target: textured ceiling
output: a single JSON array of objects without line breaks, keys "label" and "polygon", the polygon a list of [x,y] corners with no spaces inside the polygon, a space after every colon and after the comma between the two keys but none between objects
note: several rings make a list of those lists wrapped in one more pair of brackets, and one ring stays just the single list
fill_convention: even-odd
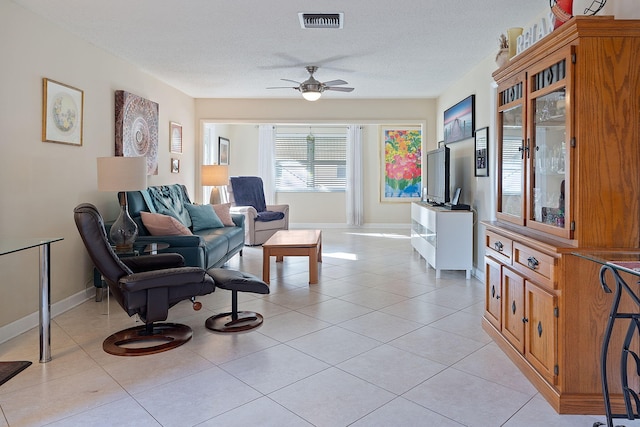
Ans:
[{"label": "textured ceiling", "polygon": [[[195,98],[275,98],[300,97],[299,93],[291,89],[265,89],[274,86],[289,86],[281,78],[303,81],[307,78],[306,65],[319,65],[315,77],[321,81],[344,79],[355,89],[352,93],[329,92],[323,96],[335,99],[368,98],[421,98],[438,96],[480,61],[497,52],[497,37],[509,27],[525,25],[548,8],[548,0],[352,0],[348,1],[272,0],[107,0],[12,0],[85,40],[127,61],[172,86]],[[298,12],[344,12],[344,28],[340,30],[302,30],[299,25]]]}]

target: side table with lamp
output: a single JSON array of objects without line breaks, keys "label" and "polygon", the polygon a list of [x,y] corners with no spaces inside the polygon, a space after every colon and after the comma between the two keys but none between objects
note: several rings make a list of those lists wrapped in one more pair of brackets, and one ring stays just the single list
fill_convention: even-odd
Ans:
[{"label": "side table with lamp", "polygon": [[[138,227],[129,214],[126,192],[147,189],[147,167],[146,156],[132,157],[115,156],[97,158],[97,169],[98,191],[118,192],[119,196],[120,210],[118,217],[110,227],[109,238],[115,246],[116,253],[134,253],[134,242],[138,235]],[[94,284],[97,288],[104,289],[100,275],[94,270]],[[96,299],[99,303],[102,299],[102,292],[96,291]]]},{"label": "side table with lamp", "polygon": [[138,233],[137,225],[129,215],[126,192],[147,189],[147,168],[146,157],[128,157],[117,156],[97,158],[98,187],[99,191],[119,192],[120,212],[118,217],[111,227],[109,234],[110,239],[116,246],[117,250],[131,250]]},{"label": "side table with lamp", "polygon": [[202,165],[201,170],[201,186],[212,186],[209,204],[218,204],[228,202],[226,193],[221,193],[220,187],[228,185],[228,166],[224,165]]}]

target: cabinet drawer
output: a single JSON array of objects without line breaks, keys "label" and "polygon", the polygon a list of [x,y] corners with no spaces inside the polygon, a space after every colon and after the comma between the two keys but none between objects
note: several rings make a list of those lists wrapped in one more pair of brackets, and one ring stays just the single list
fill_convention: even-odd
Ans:
[{"label": "cabinet drawer", "polygon": [[511,264],[513,241],[491,231],[486,231],[485,240],[486,254],[494,257],[504,263]]},{"label": "cabinet drawer", "polygon": [[517,242],[513,242],[513,266],[526,277],[530,278],[538,284],[549,289],[554,290],[557,286],[555,274],[556,258]]}]

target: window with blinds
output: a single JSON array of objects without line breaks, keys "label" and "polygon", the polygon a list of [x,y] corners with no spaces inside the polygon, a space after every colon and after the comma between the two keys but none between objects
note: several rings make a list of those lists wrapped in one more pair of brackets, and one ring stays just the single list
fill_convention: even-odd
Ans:
[{"label": "window with blinds", "polygon": [[283,192],[321,192],[344,191],[346,187],[346,129],[341,133],[324,133],[320,132],[296,133],[284,133],[276,132],[276,190]]}]

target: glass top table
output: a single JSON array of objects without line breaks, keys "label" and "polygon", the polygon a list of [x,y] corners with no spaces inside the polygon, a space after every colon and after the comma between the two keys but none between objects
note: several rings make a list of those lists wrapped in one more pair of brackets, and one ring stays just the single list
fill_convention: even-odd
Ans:
[{"label": "glass top table", "polygon": [[50,308],[50,245],[55,242],[62,241],[62,237],[48,238],[39,238],[29,237],[25,238],[7,237],[0,237],[0,256],[34,248],[40,248],[39,267],[39,285],[40,283],[39,314],[40,350],[40,362],[45,363],[51,361],[50,336],[50,325],[51,321]]},{"label": "glass top table", "polygon": [[[573,255],[589,260],[601,265],[599,277],[603,292],[613,294],[613,298],[601,348],[600,365],[601,378],[607,423],[607,427],[614,427],[613,419],[625,419],[632,420],[640,418],[640,408],[637,400],[638,390],[634,391],[630,385],[637,381],[632,376],[640,371],[640,359],[631,342],[640,334],[640,299],[637,293],[637,286],[630,287],[624,279],[630,276],[620,273],[628,273],[636,283],[640,273],[640,251],[602,251],[600,252],[577,252]],[[621,391],[626,412],[614,413],[611,406],[607,365],[607,361],[612,333],[616,322],[627,322],[627,329],[620,353],[616,356],[621,359],[620,368]],[[635,305],[635,309],[621,309],[621,299],[632,301]],[[593,427],[605,424],[597,422]],[[635,363],[635,368],[629,367]]]},{"label": "glass top table", "polygon": [[624,251],[620,252],[606,251],[600,252],[586,252],[574,253],[572,254],[592,261],[605,266],[605,265],[617,270],[632,274],[636,276],[640,277],[640,251]]},{"label": "glass top table", "polygon": [[0,256],[28,249],[37,247],[59,241],[63,240],[63,238],[20,238],[2,237],[0,240]]}]

